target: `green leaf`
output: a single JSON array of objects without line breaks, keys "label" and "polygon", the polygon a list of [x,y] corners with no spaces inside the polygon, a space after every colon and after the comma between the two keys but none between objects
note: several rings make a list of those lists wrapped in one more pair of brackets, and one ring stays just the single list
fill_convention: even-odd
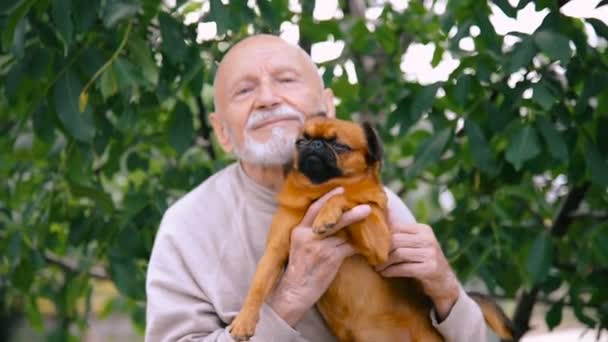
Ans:
[{"label": "green leaf", "polygon": [[508,0],[493,0],[493,1],[503,12],[503,13],[512,18],[516,18],[517,16],[517,10],[511,6]]},{"label": "green leaf", "polygon": [[74,1],[72,5],[73,5],[73,11],[77,15],[73,16],[74,26],[76,32],[83,33],[91,29],[95,23],[98,18],[98,13],[100,2],[100,0],[91,0],[87,1]]},{"label": "green leaf", "polygon": [[444,48],[438,45],[436,45],[433,55],[432,59],[431,64],[433,68],[437,67],[438,65],[441,61],[443,57],[445,50]]},{"label": "green leaf", "polygon": [[61,35],[64,44],[66,48],[70,46],[72,41],[73,33],[72,10],[72,4],[71,0],[56,0],[52,2],[52,11],[53,21]]},{"label": "green leaf", "polygon": [[512,136],[506,152],[506,159],[514,166],[516,170],[520,170],[524,162],[537,156],[541,151],[535,130],[532,126],[526,125],[528,126],[519,127]]},{"label": "green leaf", "polygon": [[606,247],[608,244],[608,229],[604,229],[600,233],[595,235],[593,238],[593,253],[595,257],[598,261],[598,264],[604,267],[608,266],[608,250]]},{"label": "green leaf", "polygon": [[95,134],[95,129],[90,106],[81,114],[78,108],[80,91],[82,87],[76,75],[71,71],[67,71],[57,82],[54,89],[54,96],[55,108],[61,122],[71,136],[80,141],[85,142],[91,142]]},{"label": "green leaf", "polygon": [[602,21],[597,19],[591,18],[586,18],[585,20],[590,24],[591,24],[593,28],[597,35],[603,37],[604,39],[608,39],[608,25],[607,25]]},{"label": "green leaf", "polygon": [[104,10],[103,19],[103,23],[106,28],[112,28],[117,25],[121,21],[130,18],[134,16],[141,10],[141,6],[138,2],[122,1],[118,1],[114,0],[105,6]]},{"label": "green leaf", "polygon": [[541,82],[538,83],[533,86],[533,100],[537,103],[542,106],[545,111],[549,111],[552,108],[556,101],[556,99],[550,89]]},{"label": "green leaf", "polygon": [[422,89],[416,93],[410,109],[410,116],[413,118],[417,118],[427,110],[431,107],[435,100],[437,92],[440,86],[440,82],[426,86],[422,87]]},{"label": "green leaf", "polygon": [[548,327],[550,331],[551,331],[562,322],[562,313],[564,304],[563,300],[560,300],[560,301],[553,304],[550,309],[547,313],[545,317],[545,320]]},{"label": "green leaf", "polygon": [[187,47],[181,32],[182,24],[170,15],[163,12],[158,15],[161,30],[162,44],[162,48],[165,55],[171,64],[176,65],[183,61],[187,52]]},{"label": "green leaf", "polygon": [[216,22],[217,32],[218,35],[222,35],[225,34],[230,26],[230,13],[228,7],[221,2],[221,0],[210,0],[210,15],[209,19]]},{"label": "green leaf", "polygon": [[529,3],[534,1],[532,0],[520,0],[518,6],[517,5],[517,10],[521,10],[527,6],[528,4]]},{"label": "green leaf", "polygon": [[15,37],[15,31],[19,23],[25,16],[33,5],[35,4],[37,0],[27,0],[29,1],[24,1],[10,12],[9,16],[7,21],[2,28],[2,46],[7,47],[11,46]]},{"label": "green leaf", "polygon": [[116,78],[119,89],[123,89],[136,88],[138,85],[138,78],[137,73],[138,69],[126,59],[119,57],[114,62],[113,67],[116,74]]},{"label": "green leaf", "polygon": [[23,292],[28,293],[34,279],[34,272],[32,264],[29,260],[22,259],[18,266],[14,270],[12,282],[15,287]]},{"label": "green leaf", "polygon": [[[383,48],[388,54],[392,54],[398,44],[397,43],[397,39],[395,35],[395,32],[385,25],[377,27],[374,33]],[[435,60],[435,58],[432,59]]]},{"label": "green leaf", "polygon": [[604,157],[600,154],[596,146],[592,141],[586,140],[584,154],[591,181],[596,185],[602,187],[608,187],[608,163]]},{"label": "green leaf", "polygon": [[281,19],[278,13],[274,11],[271,5],[271,2],[266,0],[261,0],[256,2],[260,10],[260,13],[265,22],[269,24],[272,29],[276,29],[280,28],[281,23]]},{"label": "green leaf", "polygon": [[180,101],[176,104],[169,123],[169,142],[174,149],[180,154],[184,152],[191,144],[194,135],[193,120],[192,114],[189,108],[185,103]]},{"label": "green leaf", "polygon": [[110,215],[114,210],[114,204],[110,195],[103,190],[90,186],[83,185],[72,182],[70,182],[70,188],[73,194],[78,197],[88,197],[95,203],[103,210]]},{"label": "green leaf", "polygon": [[537,49],[532,39],[528,37],[524,39],[518,44],[517,43],[511,53],[507,55],[506,64],[506,72],[510,74],[520,69],[528,66],[537,52]]},{"label": "green leaf", "polygon": [[550,237],[547,232],[541,232],[536,238],[533,243],[527,258],[526,270],[533,285],[538,285],[546,279],[552,262],[553,254],[553,245]]},{"label": "green leaf", "polygon": [[474,76],[470,75],[461,75],[457,80],[454,90],[453,95],[456,102],[461,108],[466,104],[467,98],[469,95],[471,86]]},{"label": "green leaf", "polygon": [[24,57],[25,37],[26,19],[22,17],[15,29],[14,34],[13,43],[11,49],[14,55],[18,59],[23,59]]},{"label": "green leaf", "polygon": [[450,126],[435,134],[425,141],[416,154],[413,165],[407,169],[405,177],[408,179],[412,179],[422,172],[425,168],[438,161],[447,145],[452,135],[452,131]]},{"label": "green leaf", "polygon": [[495,158],[490,149],[486,139],[480,127],[473,121],[467,118],[464,128],[469,140],[469,147],[472,153],[473,159],[479,169],[490,176],[494,176],[498,173],[498,169]]},{"label": "green leaf", "polygon": [[550,31],[541,31],[534,34],[534,40],[539,49],[551,59],[561,61],[564,65],[568,64],[571,57],[571,51],[569,43],[570,41],[568,38],[558,33]]},{"label": "green leaf", "polygon": [[41,104],[33,113],[32,117],[32,121],[33,127],[37,137],[43,141],[50,144],[53,140],[54,136],[54,126],[53,122],[52,117],[49,113],[49,109],[45,104]]},{"label": "green leaf", "polygon": [[139,37],[135,37],[129,40],[129,52],[132,56],[133,60],[131,61],[136,64],[141,70],[143,78],[152,86],[158,85],[158,78],[159,76],[158,67],[153,57],[150,49],[145,41]]},{"label": "green leaf", "polygon": [[328,20],[319,22],[315,21],[312,17],[308,16],[304,16],[299,23],[300,28],[301,36],[306,39],[313,43],[315,42],[327,40],[329,35],[333,35],[333,37],[341,37],[341,33],[340,28],[337,21]]},{"label": "green leaf", "polygon": [[581,302],[580,293],[580,289],[576,286],[572,286],[569,291],[570,296],[570,300],[575,316],[578,320],[586,325],[591,327],[595,327],[596,323],[594,319],[587,314]]},{"label": "green leaf", "polygon": [[38,332],[42,332],[44,326],[42,314],[40,312],[36,303],[36,296],[30,296],[26,302],[25,309],[30,325]]},{"label": "green leaf", "polygon": [[569,159],[568,149],[561,135],[557,130],[552,122],[549,121],[546,117],[542,116],[538,116],[536,122],[538,128],[545,142],[548,147],[550,153],[554,159],[562,161],[563,163],[567,163]]},{"label": "green leaf", "polygon": [[105,70],[102,74],[99,80],[99,88],[103,98],[105,100],[112,96],[118,92],[118,84],[115,73],[114,68],[111,66]]}]

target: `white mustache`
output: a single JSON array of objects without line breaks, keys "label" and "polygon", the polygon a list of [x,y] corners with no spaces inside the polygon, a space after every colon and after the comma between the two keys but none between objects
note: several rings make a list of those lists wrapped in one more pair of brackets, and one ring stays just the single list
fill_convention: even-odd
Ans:
[{"label": "white mustache", "polygon": [[248,130],[254,129],[262,125],[267,121],[272,120],[278,120],[295,119],[303,123],[304,121],[304,115],[290,106],[286,105],[283,105],[270,110],[256,110],[251,113],[249,117],[245,128]]}]

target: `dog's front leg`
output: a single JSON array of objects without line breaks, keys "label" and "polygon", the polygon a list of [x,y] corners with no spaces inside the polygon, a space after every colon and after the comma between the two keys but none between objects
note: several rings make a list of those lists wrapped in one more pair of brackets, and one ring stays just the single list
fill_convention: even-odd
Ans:
[{"label": "dog's front leg", "polygon": [[338,222],[347,208],[349,203],[344,195],[335,195],[328,200],[321,209],[313,222],[312,228],[314,233],[321,235],[325,235],[332,231],[334,227]]},{"label": "dog's front leg", "polygon": [[265,251],[257,266],[252,283],[241,310],[230,326],[230,332],[234,339],[238,341],[248,340],[255,333],[255,328],[259,318],[259,312],[267,296],[274,286],[287,260],[290,246],[291,231],[299,222],[299,218],[285,211],[279,209],[273,220],[268,237]]},{"label": "dog's front leg", "polygon": [[351,242],[356,249],[365,257],[371,265],[377,265],[384,262],[388,259],[388,255],[390,251],[391,239],[391,232],[386,222],[384,212],[376,205],[372,205],[372,210],[369,216],[363,221],[355,223],[349,228],[349,232],[352,239]]}]

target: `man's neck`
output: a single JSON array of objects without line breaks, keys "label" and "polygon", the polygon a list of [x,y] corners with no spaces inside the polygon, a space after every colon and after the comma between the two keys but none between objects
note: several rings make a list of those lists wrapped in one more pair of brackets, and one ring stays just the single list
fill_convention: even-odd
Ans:
[{"label": "man's neck", "polygon": [[277,166],[257,165],[241,161],[240,163],[242,166],[245,173],[258,184],[274,192],[278,192],[284,181],[285,175],[285,170],[283,166]]}]

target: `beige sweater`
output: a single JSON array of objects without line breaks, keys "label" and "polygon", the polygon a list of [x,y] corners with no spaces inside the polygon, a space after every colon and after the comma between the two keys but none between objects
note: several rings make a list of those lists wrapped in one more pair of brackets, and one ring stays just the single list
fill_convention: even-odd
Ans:
[{"label": "beige sweater", "polygon": [[[258,261],[264,251],[266,237],[276,205],[273,193],[257,184],[246,175],[239,164],[232,164],[208,179],[169,208],[163,218],[154,245],[148,269],[146,290],[147,294],[147,314],[146,341],[233,341],[226,328],[238,312],[247,292]],[[292,327],[278,317],[268,305],[264,305],[253,341],[306,341],[315,342],[336,341],[316,309],[311,309],[299,323]],[[479,308],[462,290],[460,296],[447,318],[440,324],[434,324],[447,341],[486,341],[486,328]],[[396,196],[389,191],[389,200],[395,200]],[[405,207],[403,211],[413,219]]]}]

